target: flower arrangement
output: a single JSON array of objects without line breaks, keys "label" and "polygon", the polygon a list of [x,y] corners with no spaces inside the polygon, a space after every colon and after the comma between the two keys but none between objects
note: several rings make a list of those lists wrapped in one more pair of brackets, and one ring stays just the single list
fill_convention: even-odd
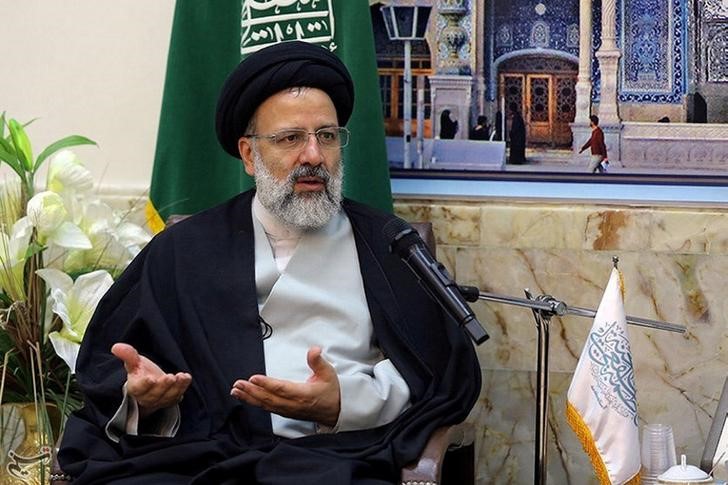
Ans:
[{"label": "flower arrangement", "polygon": [[[0,385],[0,404],[24,402],[35,404],[36,409],[46,409],[49,403],[55,404],[63,417],[81,406],[81,397],[73,377],[76,358],[85,329],[100,299],[118,275],[151,237],[143,228],[128,221],[128,214],[111,208],[93,192],[94,182],[91,174],[69,148],[80,145],[97,145],[94,141],[76,134],[53,142],[35,158],[25,125],[5,117],[4,112],[0,117],[0,164],[12,169],[0,183]],[[36,176],[47,161],[46,185],[43,190],[36,190]]]}]

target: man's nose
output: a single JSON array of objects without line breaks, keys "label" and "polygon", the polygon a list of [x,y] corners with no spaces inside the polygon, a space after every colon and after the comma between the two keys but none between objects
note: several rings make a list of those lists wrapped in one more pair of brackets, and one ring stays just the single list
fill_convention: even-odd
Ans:
[{"label": "man's nose", "polygon": [[304,163],[315,165],[323,163],[324,157],[323,151],[314,132],[308,134],[306,142],[299,156],[300,160]]}]

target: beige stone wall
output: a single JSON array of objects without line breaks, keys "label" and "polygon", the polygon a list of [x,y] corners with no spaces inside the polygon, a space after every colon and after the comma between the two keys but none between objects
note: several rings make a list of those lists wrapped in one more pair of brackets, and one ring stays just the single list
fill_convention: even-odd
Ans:
[{"label": "beige stone wall", "polygon": [[[573,306],[596,308],[608,280],[614,255],[618,255],[626,286],[625,305],[627,314],[686,325],[688,330],[685,335],[629,326],[641,423],[668,423],[673,425],[678,453],[687,453],[689,463],[698,464],[726,374],[726,315],[725,276],[728,272],[728,207],[705,208],[587,203],[427,200],[397,200],[396,212],[409,221],[432,221],[438,240],[438,256],[460,283],[477,285],[483,291],[522,297],[526,287],[534,294],[550,294]],[[534,393],[537,336],[531,310],[494,303],[478,302],[472,306],[492,337],[478,349],[484,376],[482,398],[471,419],[478,425],[479,447],[478,471],[480,483],[531,483],[533,475]],[[552,320],[550,354],[550,412],[549,479],[551,483],[594,483],[588,459],[563,419],[566,392],[592,320],[570,315]]]},{"label": "beige stone wall", "polygon": [[619,111],[622,121],[633,121],[654,122],[666,116],[670,118],[671,122],[687,122],[687,110],[685,104],[644,104],[620,103]]}]

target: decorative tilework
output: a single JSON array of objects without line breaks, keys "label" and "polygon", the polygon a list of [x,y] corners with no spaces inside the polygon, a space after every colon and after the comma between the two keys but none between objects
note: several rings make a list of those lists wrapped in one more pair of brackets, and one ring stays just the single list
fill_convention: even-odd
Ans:
[{"label": "decorative tilework", "polygon": [[[432,10],[437,13],[436,30],[436,37],[438,41],[438,65],[437,72],[441,73],[466,75],[471,74],[471,40],[473,39],[472,22],[471,0],[439,0],[437,7]],[[445,30],[450,31],[445,37],[452,38],[451,33],[456,29],[465,41],[457,44],[457,52],[458,62],[453,63],[450,54],[452,46],[440,39]],[[448,22],[448,18],[455,23]]]},{"label": "decorative tilework", "polygon": [[687,16],[686,6],[684,0],[622,0],[621,14],[624,51],[621,60],[619,100],[629,102],[670,103],[681,103],[686,92],[687,83],[685,78],[686,68],[686,46],[685,31]]},{"label": "decorative tilework", "polygon": [[532,25],[531,30],[530,39],[529,43],[531,47],[539,47],[544,48],[549,46],[550,34],[550,28],[548,23],[541,21],[535,21]]},{"label": "decorative tilework", "polygon": [[500,47],[508,47],[512,46],[513,41],[512,37],[511,28],[509,25],[501,25],[498,30],[496,38],[497,45]]},{"label": "decorative tilework", "polygon": [[[494,2],[493,13],[498,34],[494,51],[494,59],[518,50],[527,49],[531,47],[542,47],[578,56],[578,45],[567,45],[568,27],[579,17],[578,0],[569,0],[546,3],[546,8],[542,16],[538,14],[535,7],[541,2],[530,0],[514,0],[505,2]],[[507,26],[511,34],[511,41],[507,44],[500,41],[500,34],[503,26]]]},{"label": "decorative tilework", "polygon": [[567,47],[574,47],[578,48],[580,40],[579,28],[578,24],[574,23],[567,26],[567,38],[566,43]]},{"label": "decorative tilework", "polygon": [[593,0],[592,5],[592,54],[591,59],[592,77],[592,101],[597,103],[600,99],[601,89],[601,73],[598,60],[594,54],[601,46],[601,0]]},{"label": "decorative tilework", "polygon": [[[625,47],[620,61],[619,101],[634,103],[681,103],[687,91],[687,0],[616,0],[616,30],[618,47]],[[488,25],[492,25],[492,43],[486,51],[489,57],[485,60],[488,98],[495,99],[497,76],[490,70],[502,60],[535,48],[578,57],[579,45],[579,1],[567,0],[545,2],[536,0],[519,0],[499,1],[491,0],[486,2],[488,9]],[[592,0],[592,101],[599,102],[601,77],[598,60],[595,55],[601,44],[601,0]],[[721,32],[712,48],[713,58],[724,56],[728,45]],[[728,65],[713,62],[714,78],[728,77]],[[714,17],[723,15],[723,0],[704,0],[711,5]],[[547,6],[542,16],[534,8],[541,2]]]},{"label": "decorative tilework", "polygon": [[[573,23],[579,16],[578,0],[543,1],[535,0],[515,0],[501,1],[487,0],[487,26],[493,26],[490,46],[487,39],[481,41],[486,43],[488,56],[485,60],[485,76],[488,81],[487,92],[489,101],[496,98],[497,73],[491,71],[498,62],[517,55],[536,54],[552,54],[564,58],[578,58],[579,44],[578,24]],[[543,4],[545,8],[537,8],[538,4]],[[532,51],[540,49],[544,50],[539,53]]]},{"label": "decorative tilework", "polygon": [[728,82],[728,24],[711,25],[706,37],[709,39],[706,52],[707,56],[708,75],[706,79],[710,82]]},{"label": "decorative tilework", "polygon": [[691,73],[694,77],[691,81],[698,84],[707,83],[728,83],[728,33],[728,0],[693,0],[696,4],[695,13],[689,17],[690,24],[688,32],[696,34],[689,38],[696,47],[689,52],[694,56]]},{"label": "decorative tilework", "polygon": [[669,0],[644,0],[637,10],[630,10],[631,4],[638,3],[633,0],[625,0],[625,5],[627,10],[625,32],[626,39],[624,51],[624,65],[628,68],[624,74],[623,85],[627,89],[636,91],[661,92],[669,90],[671,82],[671,64],[665,62],[671,42],[670,21],[669,15],[655,15],[655,12],[669,12]]},{"label": "decorative tilework", "polygon": [[703,11],[703,18],[706,20],[728,20],[728,3],[723,0],[705,0],[702,11]]}]

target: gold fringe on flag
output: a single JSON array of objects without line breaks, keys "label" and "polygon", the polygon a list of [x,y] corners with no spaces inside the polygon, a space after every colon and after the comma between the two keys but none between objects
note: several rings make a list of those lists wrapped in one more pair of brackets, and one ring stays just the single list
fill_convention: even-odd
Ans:
[{"label": "gold fringe on flag", "polygon": [[[589,457],[595,471],[595,475],[598,479],[601,485],[611,485],[611,483],[608,472],[599,452],[596,447],[595,441],[590,430],[575,407],[571,403],[567,401],[566,412],[566,417],[567,421],[577,436],[582,445],[584,450]],[[640,485],[641,481],[639,472],[635,476],[625,483],[625,485]]]},{"label": "gold fringe on flag", "polygon": [[154,234],[158,234],[160,232],[165,229],[165,224],[158,212],[154,206],[151,200],[148,200],[145,207],[145,212],[147,225]]}]

